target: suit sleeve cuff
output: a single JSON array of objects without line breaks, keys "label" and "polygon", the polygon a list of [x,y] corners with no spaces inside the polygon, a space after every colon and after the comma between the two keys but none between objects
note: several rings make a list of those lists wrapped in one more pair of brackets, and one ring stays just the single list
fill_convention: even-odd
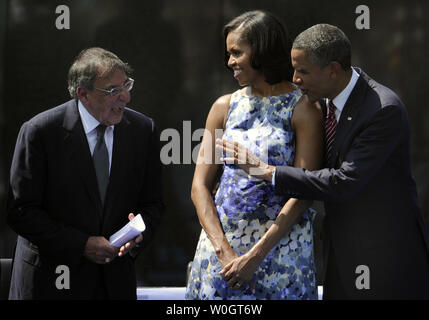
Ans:
[{"label": "suit sleeve cuff", "polygon": [[275,181],[276,167],[275,167],[272,173],[272,185],[275,186]]}]

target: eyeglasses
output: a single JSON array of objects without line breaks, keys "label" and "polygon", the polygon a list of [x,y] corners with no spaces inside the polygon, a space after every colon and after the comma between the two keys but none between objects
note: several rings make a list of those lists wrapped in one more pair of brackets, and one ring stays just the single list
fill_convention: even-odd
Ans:
[{"label": "eyeglasses", "polygon": [[122,86],[120,86],[112,88],[109,90],[98,88],[94,88],[97,90],[104,92],[111,97],[117,96],[117,95],[121,93],[123,89],[127,90],[128,92],[132,90],[134,83],[134,79],[130,78],[129,78],[127,82]]}]

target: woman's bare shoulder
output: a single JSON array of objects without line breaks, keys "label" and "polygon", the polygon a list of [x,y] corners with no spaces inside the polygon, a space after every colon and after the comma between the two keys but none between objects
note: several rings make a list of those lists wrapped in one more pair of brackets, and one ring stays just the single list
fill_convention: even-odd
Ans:
[{"label": "woman's bare shoulder", "polygon": [[220,126],[224,127],[229,108],[231,98],[232,94],[227,94],[218,98],[213,104],[210,111],[207,121],[211,121],[218,124],[216,127]]},{"label": "woman's bare shoulder", "polygon": [[294,112],[294,116],[295,120],[302,121],[321,121],[323,118],[323,114],[322,109],[319,103],[318,102],[312,103],[308,98],[306,95],[303,95],[296,105]]}]

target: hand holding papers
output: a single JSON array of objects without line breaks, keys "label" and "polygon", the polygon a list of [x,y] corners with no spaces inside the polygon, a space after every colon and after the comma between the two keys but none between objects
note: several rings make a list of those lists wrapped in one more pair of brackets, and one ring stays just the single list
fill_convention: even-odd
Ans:
[{"label": "hand holding papers", "polygon": [[136,237],[145,230],[146,226],[140,214],[138,214],[123,227],[119,231],[112,235],[109,239],[111,245],[119,248],[128,242]]}]

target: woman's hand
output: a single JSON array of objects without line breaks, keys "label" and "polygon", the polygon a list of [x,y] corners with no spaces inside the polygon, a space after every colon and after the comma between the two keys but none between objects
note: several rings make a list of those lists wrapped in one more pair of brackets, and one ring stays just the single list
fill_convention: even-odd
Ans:
[{"label": "woman's hand", "polygon": [[238,256],[235,252],[230,246],[225,246],[225,247],[222,251],[222,252],[217,254],[219,262],[220,262],[222,269],[225,269],[226,266],[230,264],[233,260],[237,258]]},{"label": "woman's hand", "polygon": [[227,281],[228,286],[234,289],[240,289],[244,290],[248,284],[252,291],[254,291],[254,285],[253,276],[259,264],[255,257],[251,257],[249,254],[245,254],[237,257],[224,267],[220,272],[223,276],[225,281]]}]

